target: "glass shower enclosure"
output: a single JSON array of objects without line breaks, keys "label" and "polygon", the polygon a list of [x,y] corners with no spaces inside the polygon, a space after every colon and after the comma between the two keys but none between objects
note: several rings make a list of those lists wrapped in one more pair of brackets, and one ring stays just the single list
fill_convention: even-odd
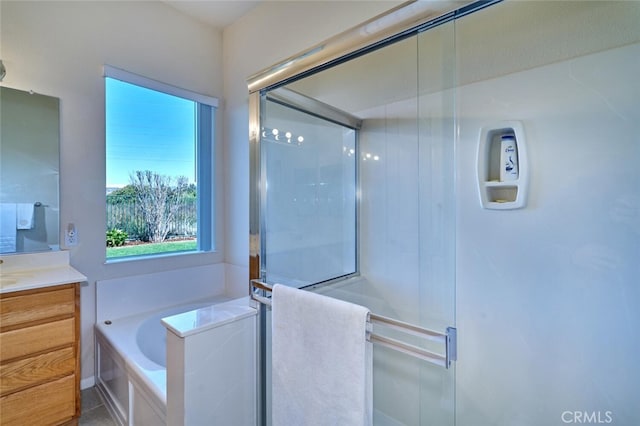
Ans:
[{"label": "glass shower enclosure", "polygon": [[[383,345],[373,345],[373,421],[375,425],[530,425],[575,423],[577,418],[600,419],[612,424],[640,424],[633,397],[640,392],[640,373],[633,357],[640,349],[635,328],[640,321],[638,276],[640,151],[639,87],[636,80],[640,72],[640,7],[638,2],[417,2],[406,5],[268,69],[250,79],[251,233],[250,277],[267,285],[281,283],[367,306],[372,313],[420,328],[445,333],[458,328],[459,357],[446,368]],[[261,305],[261,422],[270,425],[270,310]],[[498,149],[502,135],[519,144],[520,176],[506,182],[497,170],[503,160]],[[376,324],[373,330],[431,353],[443,354],[443,346]],[[512,203],[519,190],[527,194],[521,204]],[[269,296],[262,288],[252,294]],[[616,362],[606,361],[615,352]]]},{"label": "glass shower enclosure", "polygon": [[[454,80],[453,22],[432,28],[428,38],[417,34],[399,39],[319,72],[261,90],[252,100],[256,118],[252,123],[254,173],[253,204],[252,236],[259,251],[254,252],[252,277],[269,284],[280,283],[317,292],[368,307],[373,313],[414,326],[442,332],[455,325],[454,308],[455,282],[454,278],[455,236],[453,173],[454,101],[452,88]],[[374,424],[452,424],[454,413],[454,365],[447,369],[381,345],[374,345]],[[270,313],[264,308],[262,329],[264,385],[263,417],[269,422],[269,347]],[[379,324],[374,331],[437,354],[443,354],[442,344],[425,341]]]}]

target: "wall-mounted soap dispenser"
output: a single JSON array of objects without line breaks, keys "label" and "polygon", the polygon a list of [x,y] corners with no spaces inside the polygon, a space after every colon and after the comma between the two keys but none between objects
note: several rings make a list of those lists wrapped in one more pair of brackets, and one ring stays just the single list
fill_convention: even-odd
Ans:
[{"label": "wall-mounted soap dispenser", "polygon": [[526,203],[528,183],[528,160],[524,130],[521,122],[515,121],[506,121],[487,126],[481,129],[478,143],[477,172],[480,200],[483,208],[502,210],[523,208]]}]

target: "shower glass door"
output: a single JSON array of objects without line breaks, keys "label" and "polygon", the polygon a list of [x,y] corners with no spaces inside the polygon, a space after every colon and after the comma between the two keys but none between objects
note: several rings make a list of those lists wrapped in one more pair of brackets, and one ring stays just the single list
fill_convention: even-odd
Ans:
[{"label": "shower glass door", "polygon": [[[373,313],[440,332],[455,324],[455,211],[454,207],[455,88],[454,22],[449,22],[405,38],[262,95],[260,131],[262,196],[261,201],[261,275],[264,280],[303,288],[368,307]],[[455,424],[455,363],[448,369],[374,343],[373,356],[374,425],[426,425],[443,426]],[[437,353],[443,353],[443,346],[406,336],[376,325],[373,331]],[[270,314],[264,315],[264,368],[269,370]],[[264,371],[266,418],[269,412],[270,371]],[[295,105],[277,92],[283,91],[308,100]],[[307,286],[341,277],[325,286]],[[345,117],[350,126],[335,117]]]},{"label": "shower glass door", "polygon": [[[353,274],[357,271],[356,252],[356,130],[318,115],[322,112],[323,105],[312,99],[302,97],[296,93],[281,89],[264,97],[262,107],[263,115],[261,142],[264,181],[262,237],[264,281],[271,283],[280,283],[298,288]],[[308,111],[303,110],[300,101],[304,101]]]}]

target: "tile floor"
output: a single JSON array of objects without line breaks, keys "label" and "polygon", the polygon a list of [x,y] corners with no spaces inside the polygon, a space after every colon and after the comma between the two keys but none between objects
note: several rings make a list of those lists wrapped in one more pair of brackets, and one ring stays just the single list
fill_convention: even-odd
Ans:
[{"label": "tile floor", "polygon": [[93,387],[82,390],[81,399],[81,416],[79,420],[79,425],[84,426],[117,426],[117,424],[112,418],[106,408],[102,399],[97,390]]}]

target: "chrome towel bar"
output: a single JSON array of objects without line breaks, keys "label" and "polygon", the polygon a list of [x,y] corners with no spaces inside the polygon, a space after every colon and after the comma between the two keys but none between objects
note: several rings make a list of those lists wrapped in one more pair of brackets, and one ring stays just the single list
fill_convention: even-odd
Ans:
[{"label": "chrome towel bar", "polygon": [[[449,369],[451,362],[457,360],[457,330],[453,327],[448,327],[445,333],[431,330],[412,324],[376,314],[369,313],[369,322],[373,324],[378,324],[422,339],[441,343],[444,347],[444,354],[433,352],[414,345],[403,342],[399,340],[371,332],[367,332],[367,340],[380,345]],[[257,294],[260,290],[268,292],[272,292],[272,285],[258,280],[250,280],[250,295],[252,299],[266,306],[271,306],[271,299],[263,295]]]}]

